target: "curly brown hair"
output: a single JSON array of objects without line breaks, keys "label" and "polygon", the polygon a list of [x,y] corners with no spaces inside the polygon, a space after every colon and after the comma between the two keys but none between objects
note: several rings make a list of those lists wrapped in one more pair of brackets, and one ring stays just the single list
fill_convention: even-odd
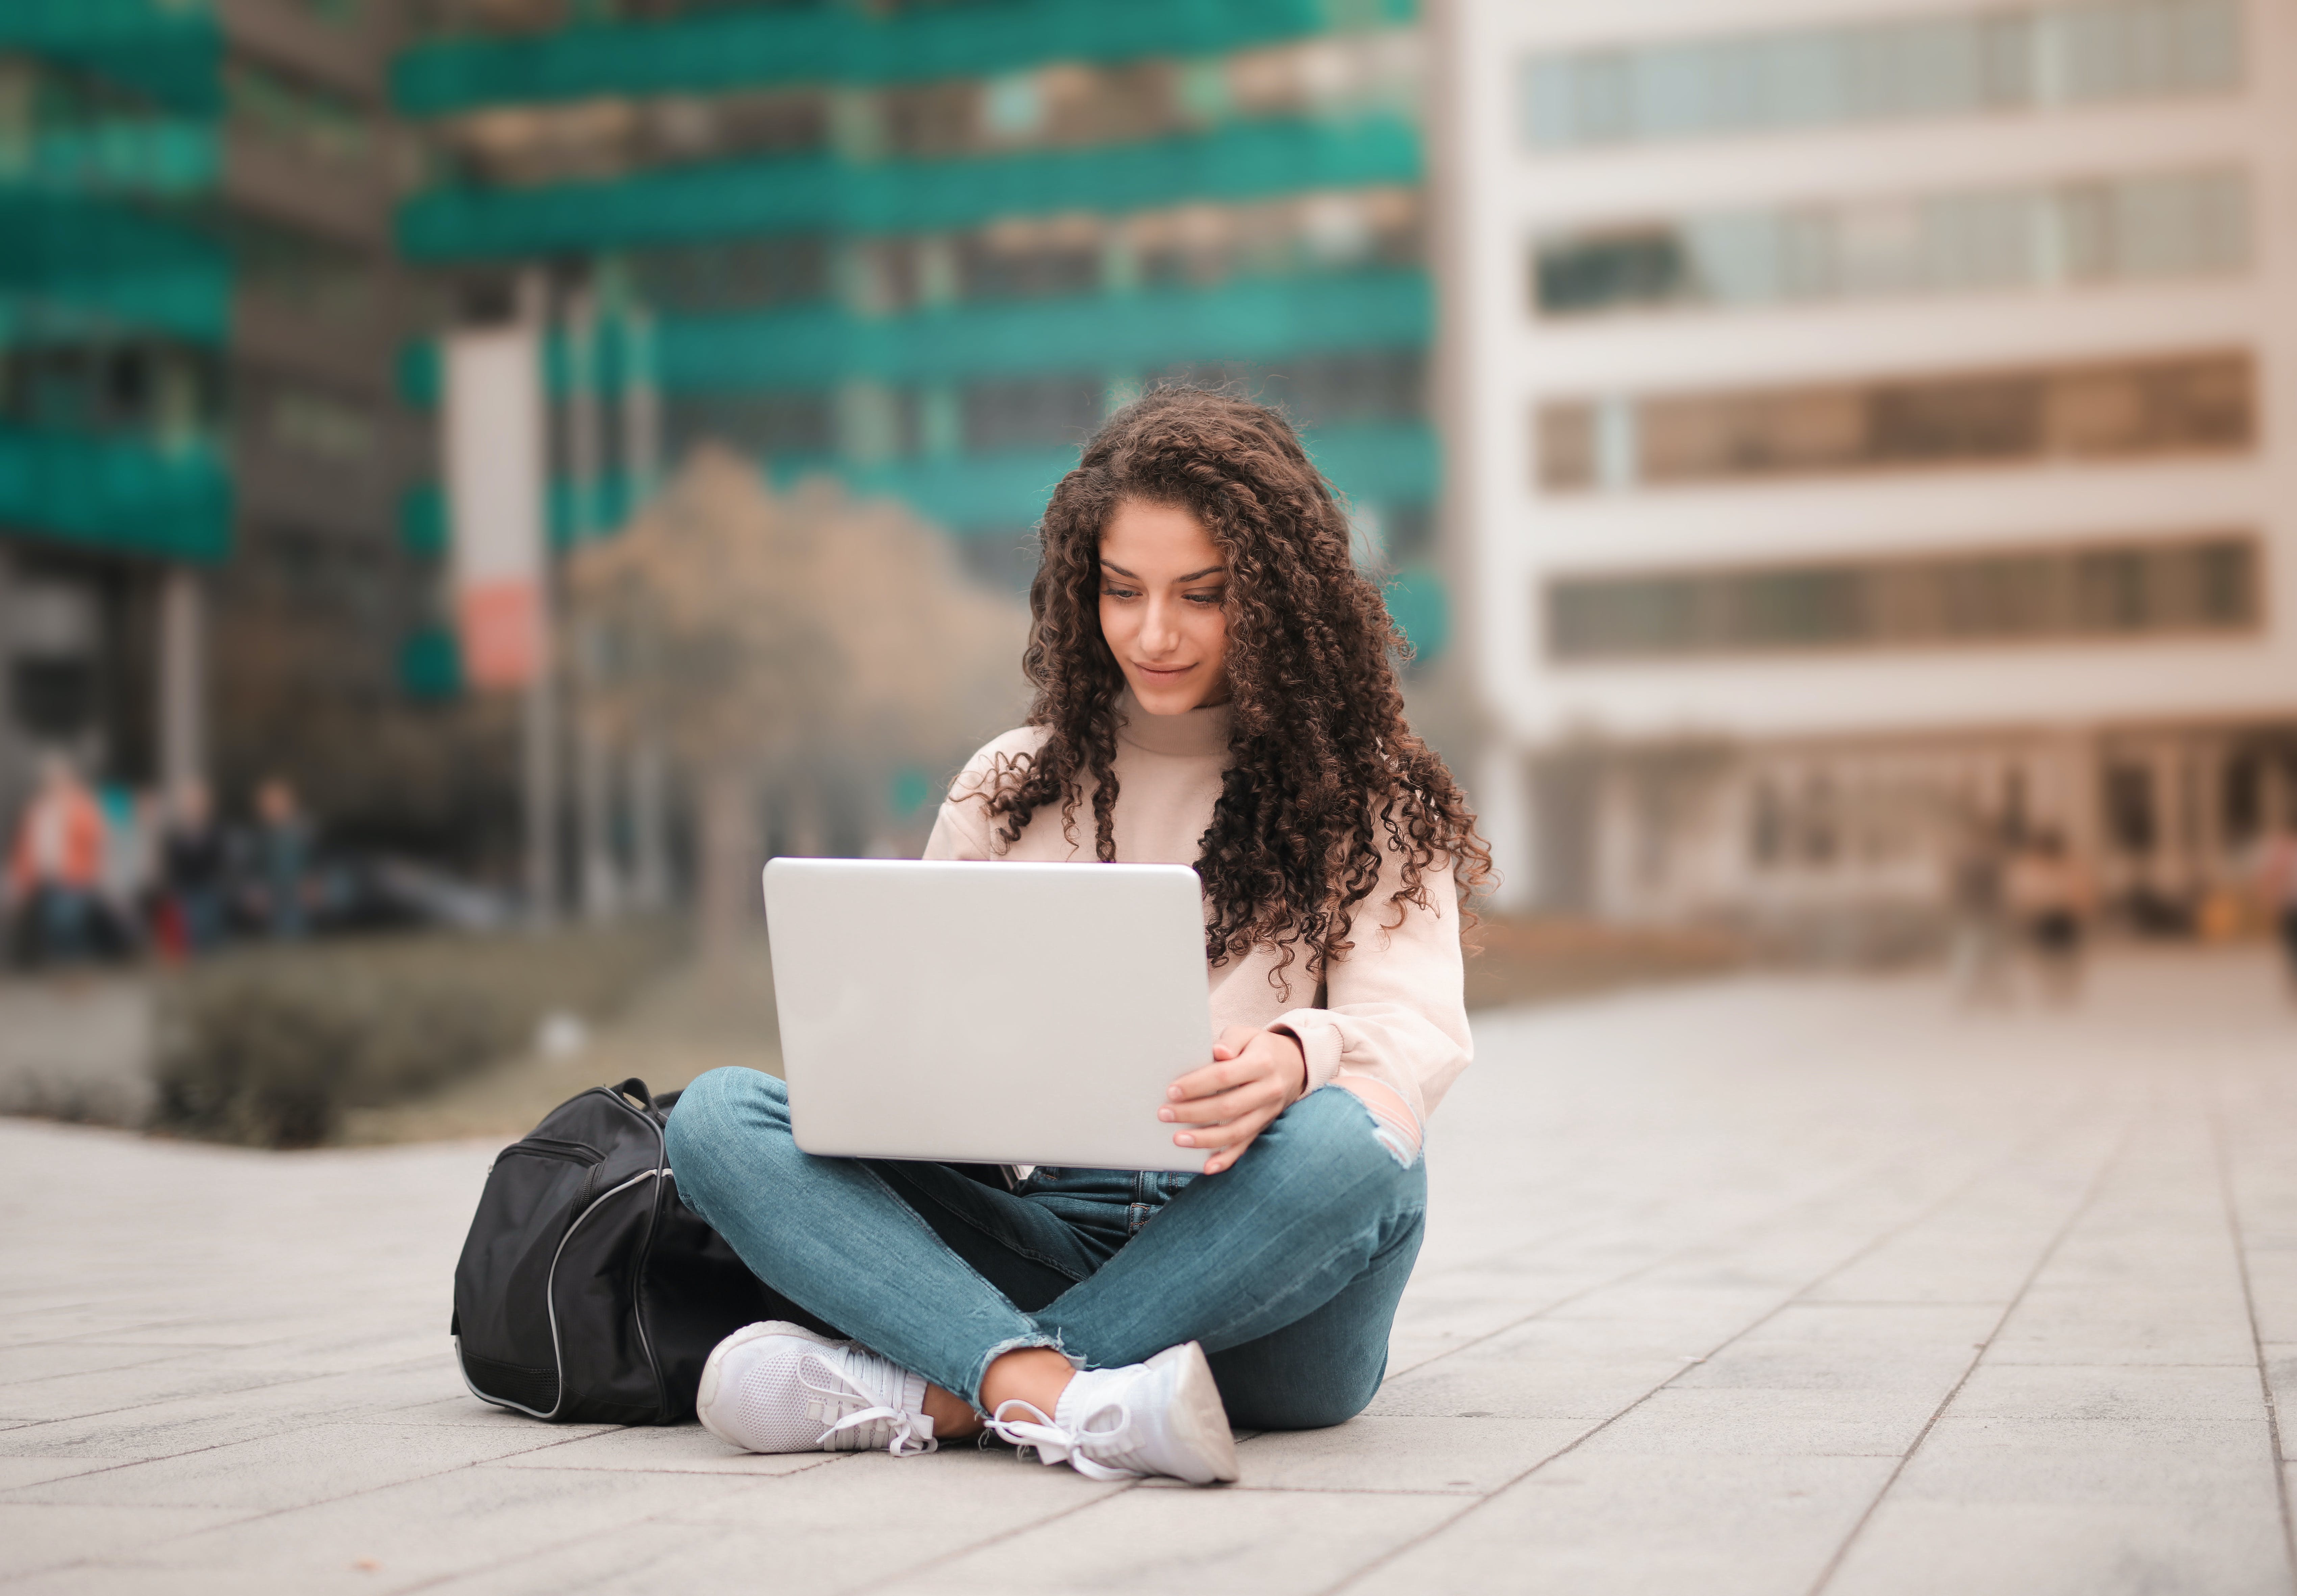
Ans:
[{"label": "curly brown hair", "polygon": [[1189,510],[1226,556],[1231,760],[1196,864],[1212,909],[1206,950],[1215,966],[1260,945],[1280,952],[1275,983],[1305,944],[1312,980],[1347,952],[1355,909],[1378,885],[1385,852],[1399,856],[1401,883],[1388,902],[1429,907],[1429,878],[1448,873],[1461,908],[1490,881],[1491,856],[1452,773],[1406,724],[1395,670],[1411,647],[1387,612],[1379,588],[1356,567],[1346,511],[1283,416],[1258,403],[1180,385],[1154,391],[1109,417],[1054,491],[1041,524],[1041,562],[1030,590],[1033,626],[1023,667],[1035,691],[1028,723],[1047,732],[1035,753],[1000,761],[985,796],[1001,848],[1011,845],[1040,809],[1058,799],[1072,845],[1086,770],[1092,776],[1097,858],[1113,861],[1117,706],[1126,682],[1099,624],[1100,539],[1113,513],[1125,500]]}]

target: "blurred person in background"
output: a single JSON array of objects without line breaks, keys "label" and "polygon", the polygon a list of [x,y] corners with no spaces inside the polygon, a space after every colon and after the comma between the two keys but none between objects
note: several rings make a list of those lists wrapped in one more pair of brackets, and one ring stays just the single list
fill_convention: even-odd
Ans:
[{"label": "blurred person in background", "polygon": [[925,852],[929,859],[1191,863],[1204,884],[1214,1061],[1176,1080],[1158,1116],[1205,1159],[1197,1176],[1039,1167],[1009,1190],[937,1164],[806,1156],[795,1149],[782,1083],[752,1069],[717,1069],[686,1089],[666,1132],[679,1190],[765,1281],[859,1339],[837,1343],[781,1321],[750,1326],[720,1344],[702,1374],[698,1413],[712,1434],[748,1451],[924,1450],[988,1429],[1098,1480],[1153,1474],[1199,1484],[1236,1477],[1231,1427],[1321,1428],[1360,1412],[1381,1382],[1393,1315],[1418,1252],[1426,1209],[1421,1124],[1470,1058],[1460,934],[1467,893],[1489,883],[1489,855],[1456,782],[1405,722],[1394,662],[1403,645],[1376,584],[1355,566],[1347,517],[1284,419],[1260,406],[1195,389],[1172,387],[1121,408],[1102,426],[1045,509],[1025,670],[1037,690],[1027,724],[981,749],[951,786]]},{"label": "blurred person in background", "polygon": [[76,962],[89,955],[103,869],[104,823],[97,804],[68,756],[54,753],[42,762],[40,787],[21,815],[9,860],[9,899],[17,917],[17,934],[31,962],[40,965]]},{"label": "blurred person in background", "polygon": [[161,859],[164,895],[176,949],[195,958],[218,949],[225,937],[230,858],[226,837],[215,814],[211,791],[204,781],[193,777],[177,789],[162,843]]},{"label": "blurred person in background", "polygon": [[2285,973],[2293,996],[2297,996],[2297,827],[2284,819],[2266,841],[2259,856],[2259,876],[2266,908],[2284,954]]},{"label": "blurred person in background", "polygon": [[274,940],[300,940],[309,934],[310,898],[313,888],[311,868],[312,834],[293,786],[276,775],[263,781],[257,792],[257,821],[251,839],[246,900],[253,918]]},{"label": "blurred person in background", "polygon": [[2004,850],[1999,827],[1974,810],[1962,817],[1958,842],[1949,865],[1948,896],[1953,925],[1952,963],[1955,990],[1965,1006],[1999,1001],[2007,997],[2011,934],[2006,914]]},{"label": "blurred person in background", "polygon": [[145,911],[152,872],[152,807],[148,796],[120,782],[101,784],[95,794],[104,827],[98,917],[110,950],[128,958],[141,951],[145,940]]},{"label": "blurred person in background", "polygon": [[2008,883],[2009,900],[2022,940],[2034,962],[2041,991],[2050,1000],[2063,1002],[2079,996],[2083,975],[2087,923],[2092,906],[2088,878],[2061,835],[2052,828],[2038,832],[2011,861]]}]

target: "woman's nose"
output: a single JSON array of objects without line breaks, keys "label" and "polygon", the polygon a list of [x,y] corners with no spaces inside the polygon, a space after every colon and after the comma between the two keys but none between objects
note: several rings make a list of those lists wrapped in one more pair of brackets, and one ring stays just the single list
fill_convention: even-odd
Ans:
[{"label": "woman's nose", "polygon": [[1178,645],[1179,634],[1172,607],[1165,601],[1152,598],[1148,606],[1142,629],[1142,646],[1151,654],[1161,654]]}]

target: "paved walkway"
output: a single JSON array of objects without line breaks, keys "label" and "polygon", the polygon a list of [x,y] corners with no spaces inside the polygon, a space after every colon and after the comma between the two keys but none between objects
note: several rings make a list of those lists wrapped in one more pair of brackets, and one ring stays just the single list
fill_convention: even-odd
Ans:
[{"label": "paved walkway", "polygon": [[448,1275],[489,1151],[472,1143],[306,1155],[254,1155],[18,1122],[0,1132],[0,1575],[10,1592],[984,1592],[1552,1591],[1579,1592],[2255,1592],[2293,1590],[2281,1413],[2297,1395],[2297,1027],[2261,958],[2158,957],[2109,965],[2079,1013],[1953,1014],[1938,983],[1743,979],[1480,1018],[1482,1057],[1436,1121],[1432,1234],[1396,1333],[1392,1377],[1370,1414],[1338,1430],[1247,1439],[1240,1488],[1104,1485],[999,1455],[740,1457],[698,1430],[553,1429],[485,1409],[462,1393],[445,1353]]}]

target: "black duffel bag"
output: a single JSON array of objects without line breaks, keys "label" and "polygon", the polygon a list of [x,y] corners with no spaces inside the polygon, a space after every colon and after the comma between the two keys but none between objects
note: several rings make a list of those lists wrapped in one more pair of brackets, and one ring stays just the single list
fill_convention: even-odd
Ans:
[{"label": "black duffel bag", "polygon": [[757,1279],[709,1225],[679,1201],[664,1150],[663,1128],[677,1093],[655,1100],[639,1079],[585,1091],[556,1108],[530,1135],[497,1156],[455,1272],[452,1334],[465,1381],[481,1400],[554,1422],[670,1424],[692,1419],[703,1364],[712,1348],[731,1331],[760,1320],[780,1319],[827,1329]]}]

